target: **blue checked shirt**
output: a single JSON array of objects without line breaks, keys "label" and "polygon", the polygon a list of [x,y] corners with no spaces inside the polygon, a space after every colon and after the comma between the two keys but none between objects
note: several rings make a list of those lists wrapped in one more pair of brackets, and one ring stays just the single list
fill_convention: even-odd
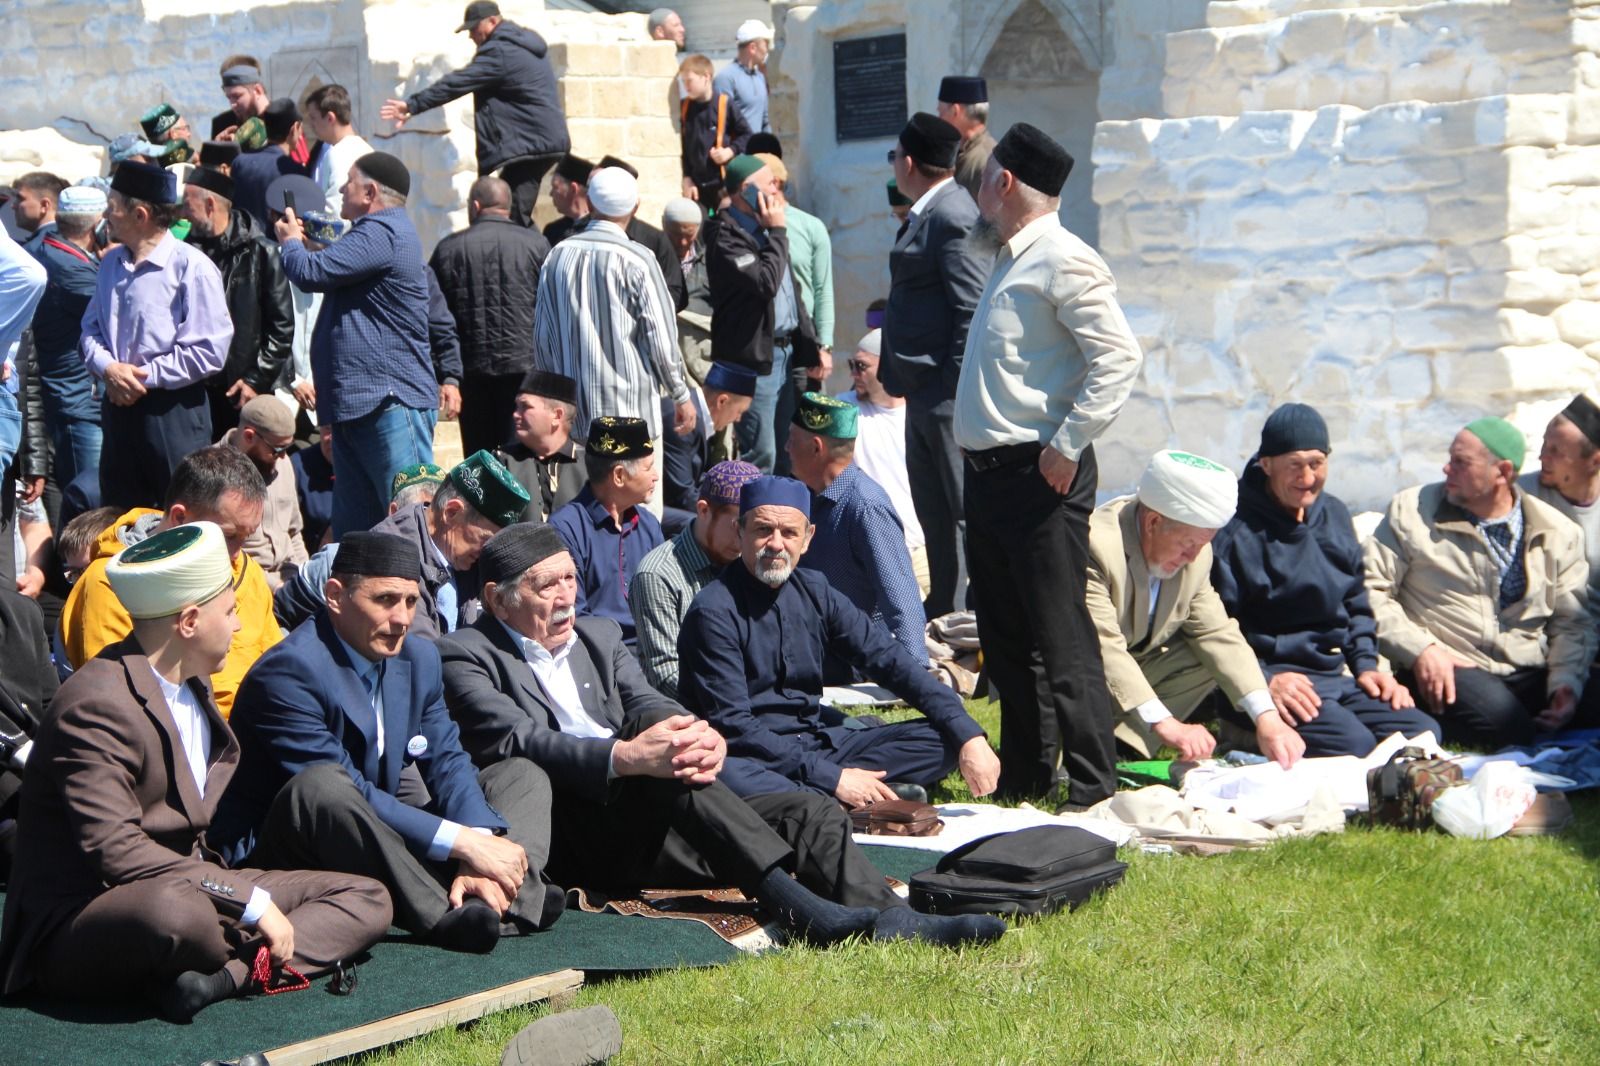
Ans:
[{"label": "blue checked shirt", "polygon": [[928,665],[923,606],[905,542],[903,526],[886,491],[852,463],[820,494],[813,494],[812,518],[817,530],[799,566],[819,571],[831,585],[877,623],[885,626],[919,665]]},{"label": "blue checked shirt", "polygon": [[311,342],[311,364],[319,417],[334,423],[354,420],[372,412],[390,398],[418,411],[438,408],[439,394],[431,356],[428,313],[429,299],[420,240],[403,207],[389,208],[360,218],[341,239],[314,253],[297,240],[282,244],[283,270],[291,282],[304,292],[325,294]]}]

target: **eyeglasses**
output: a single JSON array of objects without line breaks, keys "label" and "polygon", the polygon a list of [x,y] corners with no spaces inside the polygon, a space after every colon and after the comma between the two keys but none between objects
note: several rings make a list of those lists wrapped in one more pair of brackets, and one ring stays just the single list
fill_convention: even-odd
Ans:
[{"label": "eyeglasses", "polygon": [[262,443],[270,452],[275,457],[280,457],[287,454],[293,450],[294,442],[292,439],[288,442],[282,445],[275,445],[263,439]]},{"label": "eyeglasses", "polygon": [[872,369],[872,365],[863,360],[855,359],[847,360],[847,366],[850,372],[856,374],[863,374]]}]

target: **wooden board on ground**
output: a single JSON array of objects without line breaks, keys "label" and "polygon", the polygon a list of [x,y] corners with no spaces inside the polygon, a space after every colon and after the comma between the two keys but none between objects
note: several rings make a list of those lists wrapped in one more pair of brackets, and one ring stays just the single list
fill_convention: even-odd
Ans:
[{"label": "wooden board on ground", "polygon": [[317,1038],[267,1051],[264,1056],[274,1066],[311,1066],[354,1055],[418,1036],[437,1029],[456,1026],[496,1011],[573,993],[584,984],[582,971],[567,969],[529,978]]}]

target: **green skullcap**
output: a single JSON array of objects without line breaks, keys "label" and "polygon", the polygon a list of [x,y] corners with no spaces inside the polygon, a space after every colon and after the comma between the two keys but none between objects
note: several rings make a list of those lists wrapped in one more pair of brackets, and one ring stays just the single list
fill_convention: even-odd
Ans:
[{"label": "green skullcap", "polygon": [[479,450],[452,469],[447,476],[448,480],[485,519],[502,528],[516,523],[530,502],[529,493],[488,450]]},{"label": "green skullcap", "polygon": [[1486,417],[1471,422],[1464,428],[1482,442],[1493,455],[1502,460],[1510,461],[1515,469],[1520,470],[1526,455],[1526,440],[1523,433],[1505,419],[1494,417]]},{"label": "green skullcap", "polygon": [[735,156],[724,167],[725,185],[730,193],[736,193],[750,176],[766,167],[766,163],[753,155],[743,154]]},{"label": "green skullcap", "polygon": [[417,485],[425,484],[440,485],[445,477],[445,472],[439,467],[431,463],[420,463],[403,467],[394,475],[391,485],[391,500],[404,490]]},{"label": "green skullcap", "polygon": [[835,399],[818,392],[806,392],[800,397],[793,419],[794,424],[809,432],[836,439],[856,439],[858,431],[857,427],[859,410],[855,404]]}]

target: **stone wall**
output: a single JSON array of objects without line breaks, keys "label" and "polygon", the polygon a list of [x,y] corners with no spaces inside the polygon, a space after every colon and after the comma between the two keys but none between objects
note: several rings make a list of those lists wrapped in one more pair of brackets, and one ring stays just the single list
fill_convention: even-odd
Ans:
[{"label": "stone wall", "polygon": [[[375,146],[396,153],[414,172],[410,212],[427,246],[466,223],[464,194],[477,174],[471,100],[466,97],[414,119],[399,134],[377,117],[385,98],[414,91],[470,61],[474,45],[459,33],[460,5],[412,0],[326,0],[280,3],[235,0],[221,5],[182,0],[11,0],[0,50],[0,96],[8,101],[0,120],[11,132],[0,131],[0,149],[1,179],[41,165],[74,180],[93,170],[85,153],[134,128],[141,111],[157,101],[168,101],[188,117],[198,139],[208,133],[211,116],[227,106],[218,86],[219,61],[236,51],[254,54],[264,62],[268,92],[302,98],[314,86],[336,81],[353,90],[356,128]],[[505,0],[505,16],[540,31],[550,43],[576,151],[596,158],[608,152],[626,157],[642,171],[642,212],[654,221],[678,187],[677,142],[668,100],[677,60],[671,43],[647,41],[644,15],[603,16],[544,9],[542,0]]]},{"label": "stone wall", "polygon": [[1290,399],[1316,404],[1328,415],[1338,456],[1335,489],[1357,507],[1381,507],[1396,486],[1435,478],[1450,436],[1466,421],[1486,413],[1510,415],[1529,435],[1533,453],[1547,418],[1578,390],[1593,386],[1600,347],[1600,96],[1593,92],[1595,21],[1587,9],[1536,0],[1329,10],[1334,4],[1250,2],[1211,4],[1211,27],[1169,36],[1163,98],[1182,118],[1100,123],[1093,152],[1102,249],[1117,276],[1121,298],[1148,357],[1139,389],[1101,448],[1103,489],[1127,488],[1152,450],[1175,443],[1239,466],[1252,452],[1266,411]]}]

